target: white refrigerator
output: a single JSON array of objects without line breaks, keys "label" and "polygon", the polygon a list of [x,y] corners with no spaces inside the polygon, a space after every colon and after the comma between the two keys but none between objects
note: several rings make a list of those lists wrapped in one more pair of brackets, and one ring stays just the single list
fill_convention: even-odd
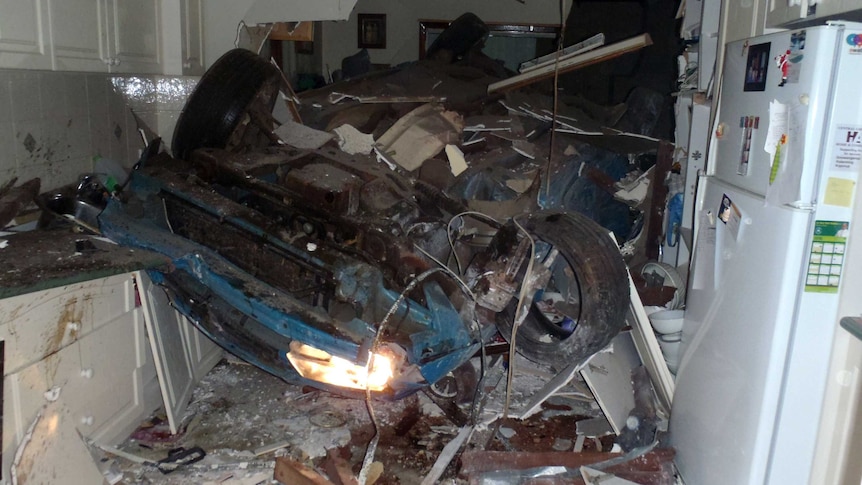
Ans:
[{"label": "white refrigerator", "polygon": [[862,270],[845,264],[849,252],[862,250],[850,235],[849,226],[862,223],[862,216],[852,214],[862,158],[862,24],[833,23],[821,26],[772,34],[727,44],[712,156],[707,162],[707,176],[701,178],[695,205],[696,231],[679,368],[670,421],[670,440],[677,453],[675,461],[686,485],[733,484],[799,484],[820,482],[812,473],[830,369],[833,342],[839,330],[839,303],[847,275]]}]

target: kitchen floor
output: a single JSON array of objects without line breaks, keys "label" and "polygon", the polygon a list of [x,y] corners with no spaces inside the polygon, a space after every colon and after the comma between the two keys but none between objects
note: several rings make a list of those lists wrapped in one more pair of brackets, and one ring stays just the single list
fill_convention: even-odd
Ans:
[{"label": "kitchen floor", "polygon": [[[113,483],[214,484],[253,484],[272,483],[276,456],[286,456],[320,471],[324,471],[328,453],[343,458],[358,477],[374,429],[365,401],[346,398],[322,391],[291,385],[235,358],[225,358],[196,387],[180,433],[171,436],[164,413],[158,413],[142,424],[119,448],[139,461],[148,460],[149,465],[102,452],[101,466],[110,470],[109,481]],[[420,393],[396,402],[373,401],[372,405],[380,436],[368,477],[380,484],[418,484],[428,474],[444,446],[454,439],[461,427],[453,423],[471,411],[468,401],[453,409],[449,400],[449,416],[427,395]],[[544,404],[542,411],[523,421],[508,418],[499,427],[483,425],[501,414],[505,399],[504,359],[500,356],[487,372],[486,387],[490,391],[478,419],[479,424],[467,444],[467,449],[510,451],[571,451],[576,441],[576,421],[603,415],[583,382],[575,381]],[[510,415],[514,415],[554,373],[519,358],[516,362]],[[151,464],[167,457],[170,450],[180,448],[191,450],[198,447],[207,454],[202,460],[182,466],[172,473],[164,474]],[[438,483],[468,483],[458,478],[459,461],[456,457],[447,468]],[[585,451],[601,449],[609,452],[615,436],[609,435],[596,440],[588,439],[583,447]]]}]

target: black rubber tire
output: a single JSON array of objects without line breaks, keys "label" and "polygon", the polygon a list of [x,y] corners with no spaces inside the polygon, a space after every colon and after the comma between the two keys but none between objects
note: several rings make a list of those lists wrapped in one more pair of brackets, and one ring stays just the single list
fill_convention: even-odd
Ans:
[{"label": "black rubber tire", "polygon": [[276,99],[281,76],[277,68],[253,52],[245,49],[234,49],[221,56],[204,74],[186,103],[176,125],[171,148],[174,156],[186,160],[192,151],[199,148],[228,148],[228,143],[246,111],[253,102],[261,102],[271,111]]},{"label": "black rubber tire", "polygon": [[[577,213],[536,212],[517,221],[536,238],[554,246],[572,269],[580,287],[580,314],[574,332],[566,337],[549,330],[546,322],[534,305],[519,329],[516,338],[516,351],[535,362],[563,367],[573,363],[578,363],[604,348],[624,327],[629,306],[629,286],[627,267],[621,254],[606,230],[587,217]],[[497,327],[505,339],[510,340],[517,302],[514,298],[509,306],[497,315]]]}]

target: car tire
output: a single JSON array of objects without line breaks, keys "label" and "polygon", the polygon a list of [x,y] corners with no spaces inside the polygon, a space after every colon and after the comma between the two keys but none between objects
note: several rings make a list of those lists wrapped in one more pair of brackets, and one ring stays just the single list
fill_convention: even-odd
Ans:
[{"label": "car tire", "polygon": [[187,160],[191,152],[199,148],[219,148],[231,150],[240,148],[251,140],[261,139],[258,129],[246,119],[248,110],[257,103],[271,113],[279,90],[281,75],[277,68],[253,52],[245,49],[233,49],[220,57],[204,74],[186,103],[178,119],[173,137],[172,150],[174,157]]},{"label": "car tire", "polygon": [[[580,293],[580,312],[573,332],[568,334],[552,329],[536,307],[531,303],[529,312],[516,334],[516,350],[532,361],[563,367],[580,362],[604,348],[624,326],[629,308],[629,294],[630,288],[626,264],[608,231],[587,217],[573,212],[562,213],[538,212],[517,220],[535,238],[553,246],[560,252],[557,261],[565,261],[576,277]],[[497,327],[505,339],[510,340],[517,304],[516,298],[497,317]]]}]

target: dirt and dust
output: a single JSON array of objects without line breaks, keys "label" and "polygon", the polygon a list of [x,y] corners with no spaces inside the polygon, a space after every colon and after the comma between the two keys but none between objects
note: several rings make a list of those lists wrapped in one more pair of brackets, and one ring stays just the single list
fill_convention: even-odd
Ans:
[{"label": "dirt and dust", "polygon": [[[137,464],[120,457],[103,454],[123,476],[122,483],[159,483],[180,485],[205,483],[234,484],[270,483],[276,456],[288,456],[324,473],[328,452],[347,460],[355,476],[359,474],[366,451],[375,431],[365,402],[287,383],[239,360],[229,358],[221,361],[196,387],[179,435],[170,435],[165,416],[158,413],[143,423],[120,447],[124,451],[153,462],[163,459],[171,449],[200,447],[207,452],[205,459],[164,475],[153,466]],[[396,402],[372,401],[379,434],[373,460],[382,464],[383,472],[376,483],[380,485],[419,484],[432,468],[442,450],[460,431],[424,393],[418,393]],[[574,405],[552,400],[544,405],[542,411],[525,420],[504,419],[496,436],[488,431],[494,427],[480,424],[492,422],[499,414],[501,389],[492,389],[473,438],[465,447],[471,450],[541,452],[571,450],[576,439],[576,421],[601,414],[585,395]],[[513,408],[517,408],[543,384],[545,376],[524,364],[515,375]],[[441,478],[441,483],[466,483],[458,478],[459,461],[456,456]],[[602,448],[607,452],[613,444],[613,435],[601,438]],[[596,443],[588,439],[583,450],[596,451]],[[488,388],[493,385],[493,373],[489,371]],[[464,410],[469,412],[469,404],[463,404]]]}]

